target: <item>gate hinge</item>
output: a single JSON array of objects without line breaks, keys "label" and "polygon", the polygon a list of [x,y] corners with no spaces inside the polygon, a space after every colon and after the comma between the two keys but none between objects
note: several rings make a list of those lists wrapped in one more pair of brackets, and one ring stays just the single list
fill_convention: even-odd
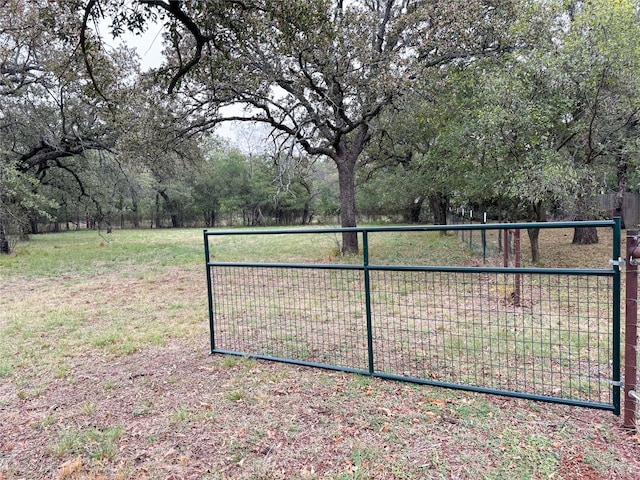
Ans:
[{"label": "gate hinge", "polygon": [[618,260],[612,260],[614,259],[609,260],[609,264],[612,266],[624,267],[626,264],[626,260],[621,257],[619,257]]},{"label": "gate hinge", "polygon": [[620,387],[620,388],[624,387],[624,381],[619,381],[609,380],[609,384],[612,386],[616,387]]}]

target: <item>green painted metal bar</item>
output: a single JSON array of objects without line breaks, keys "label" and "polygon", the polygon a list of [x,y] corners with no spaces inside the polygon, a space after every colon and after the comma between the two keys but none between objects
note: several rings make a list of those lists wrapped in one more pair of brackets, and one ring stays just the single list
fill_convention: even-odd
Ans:
[{"label": "green painted metal bar", "polygon": [[372,376],[389,380],[402,381],[419,384],[459,390],[488,394],[505,396],[529,400],[542,401],[552,403],[583,407],[610,411],[614,411],[612,404],[591,402],[572,399],[519,392],[514,391],[489,388],[470,385],[442,382],[428,379],[407,377],[403,376],[388,374],[377,373]]},{"label": "green painted metal bar", "polygon": [[247,268],[256,267],[271,268],[314,269],[347,270],[364,270],[364,266],[361,264],[321,264],[311,263],[307,264],[303,263],[271,263],[249,262],[209,262],[208,266],[221,267],[234,267]]},{"label": "green painted metal bar", "polygon": [[[469,267],[427,266],[383,265],[369,265],[365,268],[370,271],[412,271],[435,272],[468,273],[490,273],[558,275],[614,276],[614,272],[610,269],[577,269],[524,267],[520,268],[510,267]],[[244,268],[248,267],[273,268],[354,270],[365,270],[364,265],[354,264],[315,264],[281,263],[237,262],[209,262],[208,266],[219,267],[237,267]]]},{"label": "green painted metal bar", "polygon": [[589,227],[612,227],[616,224],[614,220],[603,220],[597,221],[556,222],[481,224],[441,225],[401,226],[379,227],[352,227],[280,229],[253,229],[231,230],[205,230],[206,235],[218,236],[223,235],[227,236],[236,235],[262,235],[295,234],[339,233],[348,232],[392,232],[405,231],[409,232],[424,231],[480,230],[525,229],[540,228],[538,229]]},{"label": "green painted metal bar", "polygon": [[363,260],[365,292],[365,302],[366,322],[367,338],[368,360],[368,367],[370,375],[374,373],[374,357],[373,334],[372,322],[371,301],[370,275],[368,266],[369,256],[368,231],[363,231]]},{"label": "green painted metal bar", "polygon": [[621,403],[620,395],[621,365],[620,351],[621,333],[621,309],[620,305],[621,299],[621,272],[620,265],[617,261],[621,259],[621,219],[617,216],[614,220],[615,224],[613,228],[613,250],[612,254],[614,275],[613,280],[613,301],[612,350],[613,356],[612,377],[612,387],[613,385],[612,400],[615,415],[620,415]]},{"label": "green painted metal bar", "polygon": [[372,373],[366,370],[339,366],[335,365],[281,357],[219,349],[211,353],[238,356],[261,360],[275,361],[281,363],[297,365],[356,374],[389,380],[453,389],[485,394],[498,395],[521,399],[530,400],[609,411],[614,411],[614,407],[610,404],[585,401],[511,391],[462,384],[450,383],[427,379],[380,373]]},{"label": "green painted metal bar", "polygon": [[255,354],[222,349],[216,349],[213,353],[218,354],[238,356],[255,359],[273,361],[281,363],[297,365],[317,368],[348,373],[353,373],[368,376],[372,376],[367,369],[360,369],[341,366],[330,364],[314,362],[289,358],[259,354]]},{"label": "green painted metal bar", "polygon": [[460,267],[438,266],[405,266],[383,265],[371,265],[368,270],[387,271],[414,271],[437,272],[468,273],[482,273],[529,274],[552,275],[570,275],[607,276],[613,276],[613,272],[609,269],[570,269],[560,268],[512,267]]},{"label": "green painted metal bar", "polygon": [[204,248],[206,264],[206,271],[207,287],[209,318],[210,340],[210,347],[212,354],[215,349],[215,341],[214,318],[213,296],[212,291],[212,283],[210,259],[209,241],[208,240],[207,232],[205,229],[204,234]]}]

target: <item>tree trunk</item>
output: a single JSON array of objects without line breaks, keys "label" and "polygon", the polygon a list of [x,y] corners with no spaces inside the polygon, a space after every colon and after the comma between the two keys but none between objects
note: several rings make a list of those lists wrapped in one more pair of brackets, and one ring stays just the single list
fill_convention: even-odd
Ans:
[{"label": "tree trunk", "polygon": [[617,167],[616,171],[617,185],[613,211],[613,217],[621,217],[621,228],[626,229],[624,214],[624,198],[628,185],[628,167],[629,163],[623,154],[619,154],[617,157]]},{"label": "tree trunk", "polygon": [[301,224],[304,225],[311,222],[311,218],[312,214],[310,212],[310,205],[313,198],[313,193],[311,187],[308,182],[303,179],[299,182],[303,187],[305,189],[306,195],[302,212]]},{"label": "tree trunk", "polygon": [[421,212],[425,197],[421,195],[410,203],[407,208],[407,212],[406,214],[408,222],[413,223],[420,223]]},{"label": "tree trunk", "polygon": [[0,254],[7,254],[11,253],[11,251],[8,239],[6,235],[6,231],[5,226],[3,222],[0,222]]},{"label": "tree trunk", "polygon": [[[594,227],[576,227],[574,230],[574,234],[572,242],[574,244],[586,245],[599,243],[597,229]],[[579,221],[588,219],[591,217],[590,212],[590,208],[589,198],[581,197],[576,200],[576,211],[575,220]]]},{"label": "tree trunk", "polygon": [[215,225],[215,212],[212,210],[205,212],[204,217],[205,226],[208,227],[214,227]]},{"label": "tree trunk", "polygon": [[[155,222],[156,228],[161,228],[161,224],[160,205],[160,197],[159,193],[156,193],[155,204]],[[152,224],[153,226],[153,221]]]},{"label": "tree trunk", "polygon": [[172,228],[178,228],[182,227],[180,215],[177,213],[176,202],[169,197],[165,190],[163,190],[158,192],[158,193],[162,198],[164,200],[167,211],[169,212],[172,226]]},{"label": "tree trunk", "polygon": [[576,227],[574,230],[574,234],[572,242],[574,244],[586,245],[598,243],[599,239],[598,238],[597,229],[594,227]]},{"label": "tree trunk", "polygon": [[37,218],[35,216],[31,216],[29,219],[30,229],[31,230],[27,233],[34,234],[34,235],[39,233],[39,226]]},{"label": "tree trunk", "polygon": [[140,227],[139,218],[138,197],[136,193],[133,189],[131,189],[132,211],[133,217],[132,219],[134,228],[138,229]]},{"label": "tree trunk", "polygon": [[308,197],[304,204],[303,208],[301,221],[301,225],[305,225],[310,222],[311,218],[310,211],[310,198]]},{"label": "tree trunk", "polygon": [[260,207],[256,206],[252,211],[251,218],[251,226],[264,226],[265,222],[265,219]]},{"label": "tree trunk", "polygon": [[429,201],[430,207],[432,211],[434,219],[434,225],[447,225],[447,213],[449,205],[449,200],[448,196],[442,193],[436,193],[429,196]]},{"label": "tree trunk", "polygon": [[625,221],[624,216],[624,197],[625,193],[622,191],[618,191],[615,195],[613,209],[613,217],[620,217],[621,221],[621,228],[626,229]]},{"label": "tree trunk", "polygon": [[539,235],[540,229],[536,228],[526,229],[529,237],[531,250],[531,260],[534,265],[540,263]]},{"label": "tree trunk", "polygon": [[[336,162],[338,167],[340,198],[340,218],[342,227],[356,227],[355,186],[355,161],[350,161],[344,158],[340,163]],[[347,254],[358,253],[359,248],[357,232],[343,232],[342,237],[342,253]]]},{"label": "tree trunk", "polygon": [[[539,229],[535,228],[527,229],[530,242],[531,252],[531,260],[533,264],[538,264],[541,258],[539,246]],[[543,202],[537,202],[529,207],[529,219],[536,222],[544,222],[547,220],[546,216],[546,212],[542,203]]]}]

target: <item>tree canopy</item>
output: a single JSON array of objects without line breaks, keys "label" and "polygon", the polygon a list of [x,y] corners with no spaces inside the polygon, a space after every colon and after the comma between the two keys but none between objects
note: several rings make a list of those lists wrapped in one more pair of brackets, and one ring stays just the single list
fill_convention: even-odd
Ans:
[{"label": "tree canopy", "polygon": [[[308,155],[329,157],[336,165],[339,179],[341,226],[356,226],[355,170],[358,160],[377,131],[376,122],[384,111],[391,108],[412,88],[413,80],[432,68],[501,51],[508,41],[504,36],[515,15],[511,2],[494,3],[477,0],[462,2],[357,1],[351,2],[309,1],[204,2],[191,5],[183,2],[146,1],[140,2],[167,22],[168,62],[161,72],[169,75],[168,92],[180,94],[190,115],[190,129],[203,129],[225,120],[239,120],[265,123],[271,127],[274,140],[283,146],[295,141]],[[137,10],[138,15],[114,16],[113,30],[120,31],[123,19],[138,18],[135,28],[143,27],[145,17]],[[357,235],[344,234],[343,252],[357,251]],[[241,115],[222,115],[220,109],[228,104],[246,107]],[[122,11],[118,3],[107,3],[112,15]],[[98,11],[99,1],[94,3],[92,12]]]}]

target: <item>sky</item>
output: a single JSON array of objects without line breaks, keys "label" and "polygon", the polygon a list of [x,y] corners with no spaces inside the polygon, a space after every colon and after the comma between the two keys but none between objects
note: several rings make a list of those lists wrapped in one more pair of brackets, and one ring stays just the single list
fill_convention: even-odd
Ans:
[{"label": "sky", "polygon": [[141,66],[143,71],[160,66],[163,60],[162,49],[162,25],[156,24],[150,25],[146,32],[141,35],[136,35],[130,32],[125,32],[121,37],[114,39],[110,36],[108,23],[106,20],[98,27],[104,43],[109,46],[114,47],[121,45],[135,48],[140,58]]},{"label": "sky", "polygon": [[141,59],[141,64],[143,71],[151,68],[155,68],[160,66],[163,60],[162,49],[162,27],[158,26],[158,27],[147,30],[142,36],[138,36],[131,34],[123,40],[129,44],[135,46]]}]

